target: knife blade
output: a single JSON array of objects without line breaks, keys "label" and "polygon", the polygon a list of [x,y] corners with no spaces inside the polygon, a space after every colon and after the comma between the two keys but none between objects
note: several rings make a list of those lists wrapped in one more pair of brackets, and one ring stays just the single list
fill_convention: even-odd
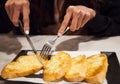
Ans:
[{"label": "knife blade", "polygon": [[21,31],[25,36],[33,51],[36,56],[42,65],[43,63],[44,65],[45,60],[41,58],[40,53],[37,53],[37,51],[34,46],[28,34],[26,34],[26,31],[25,33],[24,28],[21,21],[19,19],[19,26]]},{"label": "knife blade", "polygon": [[21,31],[25,36],[31,47],[34,53],[37,54],[37,51],[34,46],[28,34],[25,33],[23,26],[21,21],[19,19],[19,26]]}]

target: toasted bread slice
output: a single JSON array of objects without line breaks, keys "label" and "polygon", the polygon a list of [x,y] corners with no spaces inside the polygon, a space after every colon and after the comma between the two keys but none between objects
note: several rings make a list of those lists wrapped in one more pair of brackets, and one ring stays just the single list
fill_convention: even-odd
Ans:
[{"label": "toasted bread slice", "polygon": [[86,78],[85,78],[88,83],[93,84],[102,84],[106,77],[107,67],[108,67],[107,56],[104,54],[97,54],[99,55],[94,55],[87,58],[87,66],[88,68],[87,69]]},{"label": "toasted bread slice", "polygon": [[53,56],[51,58],[48,62],[47,60],[44,66],[44,78],[43,76],[44,81],[51,82],[49,81],[54,81],[58,80],[63,77],[68,70],[69,70],[71,61],[71,58],[69,54],[61,51],[59,52]]},{"label": "toasted bread slice", "polygon": [[19,59],[15,59],[17,60],[7,64],[3,69],[1,73],[1,77],[5,79],[15,78],[20,77],[26,76],[34,73],[40,70],[43,66],[38,60],[36,56],[37,55],[31,55],[27,56],[21,56],[17,58]]},{"label": "toasted bread slice", "polygon": [[84,79],[86,75],[87,66],[86,63],[86,56],[84,55],[79,55],[79,56],[72,58],[71,65],[70,69],[69,70],[65,75],[65,78],[68,80],[66,81],[76,82],[84,80]]}]

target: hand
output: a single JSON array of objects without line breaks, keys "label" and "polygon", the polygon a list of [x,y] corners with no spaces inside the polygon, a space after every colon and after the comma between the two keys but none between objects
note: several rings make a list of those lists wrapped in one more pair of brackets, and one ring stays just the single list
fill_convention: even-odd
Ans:
[{"label": "hand", "polygon": [[59,36],[63,34],[63,33],[67,27],[68,25],[70,28],[70,30],[74,32],[75,30],[79,30],[81,28],[90,20],[95,17],[96,13],[93,9],[89,8],[88,7],[79,5],[80,6],[70,6],[67,8],[66,15],[64,17],[63,21],[59,30],[58,33]]},{"label": "hand", "polygon": [[8,15],[10,19],[15,26],[18,26],[18,23],[20,15],[21,13],[23,15],[23,19],[24,29],[25,31],[29,31],[29,17],[30,11],[29,6],[30,4],[28,0],[7,0],[6,5],[5,3],[5,8]]}]

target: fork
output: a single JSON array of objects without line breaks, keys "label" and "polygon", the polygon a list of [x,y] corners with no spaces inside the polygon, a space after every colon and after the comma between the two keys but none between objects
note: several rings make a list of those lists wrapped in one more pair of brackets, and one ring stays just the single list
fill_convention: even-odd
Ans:
[{"label": "fork", "polygon": [[[60,36],[57,35],[54,39],[50,40],[49,41],[45,43],[40,53],[40,56],[45,59],[49,59],[51,57],[49,57],[51,53],[51,50],[54,45],[56,41]],[[65,34],[69,29],[69,27],[67,27],[63,34]]]}]

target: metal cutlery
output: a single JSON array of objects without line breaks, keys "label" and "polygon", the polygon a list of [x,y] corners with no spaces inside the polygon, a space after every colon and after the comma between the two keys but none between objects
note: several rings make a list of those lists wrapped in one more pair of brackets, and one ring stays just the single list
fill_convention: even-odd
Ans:
[{"label": "metal cutlery", "polygon": [[[49,41],[45,43],[40,53],[40,56],[45,59],[49,59],[50,58],[49,55],[51,54],[51,50],[54,45],[56,41],[60,36],[57,35],[54,39],[50,40]],[[63,34],[65,34],[69,29],[69,27],[67,27]]]},{"label": "metal cutlery", "polygon": [[38,52],[37,54],[37,51],[34,46],[28,34],[25,33],[23,26],[21,21],[19,21],[19,26],[21,31],[25,36],[31,47],[34,53],[40,62],[41,63],[43,64],[44,62],[44,58],[43,60]]},{"label": "metal cutlery", "polygon": [[37,54],[37,51],[34,46],[28,34],[25,33],[23,26],[21,21],[19,19],[19,26],[21,31],[25,36],[27,39],[27,40],[29,43],[31,47],[35,54]]}]

